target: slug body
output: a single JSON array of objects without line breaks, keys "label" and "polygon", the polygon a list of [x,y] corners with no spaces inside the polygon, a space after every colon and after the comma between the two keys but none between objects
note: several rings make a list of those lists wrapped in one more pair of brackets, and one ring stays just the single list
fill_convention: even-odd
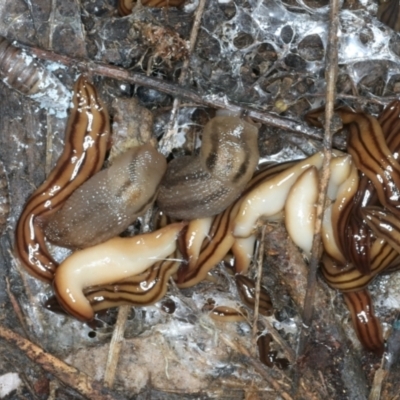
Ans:
[{"label": "slug body", "polygon": [[67,312],[83,322],[93,319],[94,312],[83,291],[87,287],[99,285],[107,285],[141,273],[161,259],[165,258],[176,250],[176,239],[185,224],[175,223],[154,232],[127,238],[115,238],[99,245],[75,252],[60,265],[56,272],[53,285],[58,301]]},{"label": "slug body", "polygon": [[259,156],[257,142],[257,128],[251,124],[246,122],[238,117],[228,116],[217,116],[208,122],[204,129],[202,145],[199,156],[187,156],[175,159],[168,164],[167,172],[161,184],[157,201],[158,205],[163,212],[173,218],[184,220],[189,220],[208,217],[218,214],[226,209],[233,201],[237,199],[251,178],[258,163]]},{"label": "slug body", "polygon": [[83,248],[92,246],[112,238],[124,231],[138,216],[143,215],[152,204],[155,199],[160,181],[166,170],[166,159],[148,143],[131,149],[116,158],[111,167],[99,172],[83,184],[70,196],[61,209],[54,214],[45,229],[46,237],[52,242],[60,246],[72,248]]},{"label": "slug body", "polygon": [[78,187],[91,176],[99,171],[104,161],[110,134],[108,114],[99,98],[95,89],[84,77],[80,77],[74,87],[73,106],[69,118],[65,136],[65,143],[64,150],[55,167],[42,185],[31,195],[19,219],[16,229],[16,235],[15,248],[17,255],[25,269],[32,275],[39,279],[48,282],[52,281],[57,264],[47,250],[42,227],[45,221],[60,208],[65,201],[74,191]]}]

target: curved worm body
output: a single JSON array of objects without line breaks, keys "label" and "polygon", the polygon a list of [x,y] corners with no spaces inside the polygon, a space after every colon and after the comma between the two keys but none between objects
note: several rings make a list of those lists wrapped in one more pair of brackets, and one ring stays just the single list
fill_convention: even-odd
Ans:
[{"label": "curved worm body", "polygon": [[379,123],[374,117],[362,114],[358,114],[347,110],[337,110],[338,113],[345,124],[349,124],[348,151],[352,156],[357,168],[367,176],[372,182],[374,186],[381,204],[391,210],[399,210],[400,206],[400,192],[398,188],[400,187],[400,165],[388,147],[381,127]]},{"label": "curved worm body", "polygon": [[321,271],[326,281],[332,288],[340,290],[343,292],[354,291],[360,290],[364,288],[381,272],[392,265],[392,263],[398,258],[398,253],[383,239],[374,241],[370,251],[371,255],[371,269],[369,274],[365,274],[359,271],[353,264],[339,265],[334,262],[331,258],[326,255],[323,256],[322,260]]},{"label": "curved worm body", "polygon": [[285,223],[289,234],[294,243],[298,246],[305,252],[306,256],[310,256],[314,234],[315,212],[319,186],[318,181],[318,171],[315,166],[311,166],[302,173],[289,191],[285,206]]},{"label": "curved worm body", "polygon": [[197,263],[202,246],[205,239],[209,232],[211,226],[212,220],[211,216],[208,218],[196,219],[189,222],[187,229],[183,237],[184,245],[186,252],[188,263],[186,270],[190,271],[194,269]]},{"label": "curved worm body", "polygon": [[324,214],[322,223],[321,232],[322,240],[324,248],[327,254],[337,261],[343,264],[346,264],[346,260],[336,240],[333,229],[332,218],[332,203],[324,210]]},{"label": "curved worm body", "polygon": [[[58,108],[57,104],[63,104],[63,101],[55,102],[54,97],[65,100],[70,98],[69,92],[59,80],[41,64],[30,56],[26,55],[22,50],[15,47],[5,38],[0,37],[0,77],[6,84],[17,91],[43,103],[50,108]],[[64,112],[64,106],[60,107]]]},{"label": "curved worm body", "polygon": [[60,265],[56,272],[53,284],[55,293],[60,304],[67,312],[83,322],[93,319],[94,312],[89,301],[85,297],[83,290],[88,287],[99,285],[107,285],[141,273],[158,261],[167,257],[176,250],[176,240],[184,224],[176,223],[151,233],[139,235],[129,238],[115,238],[99,245],[75,252]]},{"label": "curved worm body", "polygon": [[345,231],[353,205],[355,195],[356,195],[359,183],[359,177],[358,172],[353,163],[351,163],[352,168],[348,177],[338,188],[336,201],[332,205],[332,219],[333,233],[335,241],[338,245],[342,253],[346,257],[347,255],[347,245],[346,241],[347,237],[343,233]]},{"label": "curved worm body", "polygon": [[[355,191],[354,199],[349,198],[346,205],[342,209],[340,218],[333,217],[338,223],[334,228],[335,237],[345,258],[351,262],[363,273],[369,274],[371,268],[369,251],[373,241],[371,230],[367,225],[360,212],[361,208],[370,205],[376,205],[378,201],[394,213],[399,207],[400,193],[398,189],[400,181],[400,165],[397,161],[399,148],[398,134],[400,130],[399,116],[400,112],[400,102],[393,102],[384,111],[378,119],[361,113],[356,113],[347,109],[339,109],[335,112],[340,116],[344,124],[349,125],[348,150],[351,155],[357,168],[362,172],[359,186],[354,185]],[[322,113],[320,108],[309,113],[306,118],[312,124],[320,126],[319,117]]]},{"label": "curved worm body", "polygon": [[240,207],[234,222],[234,228],[233,233],[235,237],[247,237],[251,235],[257,221],[261,216],[268,217],[275,215],[283,210],[290,190],[293,185],[302,173],[310,167],[314,166],[318,169],[322,168],[323,156],[322,152],[319,152],[304,160],[298,162],[293,166],[277,175],[263,181],[252,190],[246,191],[246,195],[242,196]]},{"label": "curved worm body", "polygon": [[[185,2],[185,0],[141,0],[141,3],[143,6],[160,8],[165,7],[178,7],[182,6]],[[126,16],[132,14],[132,9],[136,2],[135,0],[118,0],[117,6],[120,16]]]},{"label": "curved worm body", "polygon": [[377,237],[386,241],[400,254],[400,222],[399,217],[392,214],[378,207],[365,207],[361,211],[367,223]]},{"label": "curved worm body", "polygon": [[108,114],[97,94],[96,89],[82,75],[76,83],[74,89],[73,104],[66,129],[64,150],[55,167],[43,184],[31,195],[19,219],[16,229],[15,249],[18,257],[24,267],[29,273],[37,278],[47,282],[52,281],[57,264],[50,255],[46,247],[42,227],[45,221],[60,208],[67,198],[84,182],[91,176],[98,172],[103,164],[109,140],[110,131]]},{"label": "curved worm body", "polygon": [[[256,296],[255,281],[243,275],[236,274],[235,280],[239,295],[243,303],[252,310],[254,311],[255,305],[255,298]],[[270,297],[265,288],[261,286],[260,288],[259,309],[259,313],[265,316],[269,316],[273,315],[273,305]]]},{"label": "curved worm body", "polygon": [[235,272],[239,274],[244,274],[247,272],[253,257],[256,240],[256,235],[252,235],[247,238],[241,238],[235,239],[231,249],[231,251],[234,257],[234,262]]},{"label": "curved worm body", "polygon": [[360,291],[344,293],[343,295],[352,317],[353,325],[360,341],[367,349],[374,352],[379,356],[381,356],[384,350],[384,342],[380,322],[374,314],[373,306],[369,292],[365,289]]},{"label": "curved worm body", "polygon": [[[222,261],[234,244],[237,239],[233,234],[233,224],[240,206],[242,196],[227,209],[213,219],[210,230],[204,241],[195,267],[189,270],[186,268],[181,268],[178,273],[177,283],[178,287],[184,288],[193,286],[206,278],[209,271],[221,261]],[[246,187],[242,195],[243,196],[255,189],[265,180],[275,176],[296,164],[296,162],[290,162],[274,165],[268,165],[258,172],[255,175]]]},{"label": "curved worm body", "polygon": [[131,149],[116,158],[111,167],[96,174],[77,189],[68,199],[62,207],[51,218],[45,229],[46,238],[60,246],[72,248],[83,248],[92,246],[105,241],[120,234],[132,223],[150,207],[155,199],[160,181],[166,170],[166,159],[148,143]]},{"label": "curved worm body", "polygon": [[329,180],[328,184],[327,195],[331,201],[335,201],[337,199],[340,188],[345,182],[354,167],[350,155],[344,155],[332,159],[330,163],[331,174]]},{"label": "curved worm body", "polygon": [[200,156],[187,156],[175,159],[169,163],[166,174],[162,181],[157,201],[159,208],[168,215],[173,218],[184,220],[209,217],[224,211],[232,202],[236,200],[252,177],[259,159],[257,140],[258,129],[253,125],[237,117],[231,116],[217,116],[208,122],[204,129]]},{"label": "curved worm body", "polygon": [[327,196],[334,202],[325,209],[322,227],[322,238],[326,252],[335,259],[344,264],[346,263],[343,249],[340,248],[341,241],[339,225],[343,224],[343,220],[347,220],[348,211],[352,204],[352,201],[358,186],[358,174],[357,170],[352,162],[351,156],[347,155],[348,156],[338,157],[332,160],[331,165],[331,176],[328,185]]},{"label": "curved worm body", "polygon": [[84,290],[84,294],[95,313],[102,310],[122,305],[145,306],[153,304],[159,301],[166,293],[169,278],[178,270],[181,261],[177,261],[179,255],[175,252],[165,260],[157,262],[143,273],[125,279],[114,284],[100,286],[89,288]]},{"label": "curved worm body", "polygon": [[[242,195],[239,209],[234,222],[233,235],[238,238],[247,237],[252,234],[257,222],[260,217],[269,218],[274,216],[284,210],[290,190],[302,174],[311,167],[315,167],[317,171],[322,167],[323,159],[323,152],[318,152],[312,156],[297,162],[289,168],[285,169],[280,173],[258,182],[258,185],[252,185],[252,190],[248,190]],[[333,154],[336,157],[342,157],[343,153],[335,150]]]},{"label": "curved worm body", "polygon": [[0,160],[0,237],[7,226],[10,209],[10,203],[8,189],[8,182],[6,172],[3,164]]}]

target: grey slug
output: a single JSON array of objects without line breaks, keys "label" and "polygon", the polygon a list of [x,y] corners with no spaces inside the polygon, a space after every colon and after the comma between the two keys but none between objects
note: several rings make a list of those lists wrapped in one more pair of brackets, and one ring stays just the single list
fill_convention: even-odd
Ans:
[{"label": "grey slug", "polygon": [[70,196],[61,209],[54,214],[45,228],[45,233],[48,240],[60,246],[72,248],[85,248],[104,242],[121,233],[151,206],[155,199],[160,181],[166,170],[166,160],[150,143],[130,149],[116,158],[112,166],[99,172],[81,186]]},{"label": "grey slug", "polygon": [[207,217],[218,214],[227,208],[233,201],[237,199],[251,178],[258,163],[259,155],[257,143],[258,128],[238,117],[232,116],[217,116],[208,122],[204,129],[200,154],[196,156],[187,156],[175,159],[168,164],[167,172],[162,181],[157,201],[159,208],[170,217],[182,220],[188,220]]}]

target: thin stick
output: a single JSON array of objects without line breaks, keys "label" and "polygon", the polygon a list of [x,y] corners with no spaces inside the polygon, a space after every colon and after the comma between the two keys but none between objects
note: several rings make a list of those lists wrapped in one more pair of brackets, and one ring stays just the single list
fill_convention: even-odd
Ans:
[{"label": "thin stick", "polygon": [[83,71],[89,71],[94,74],[111,78],[150,88],[206,107],[226,109],[234,113],[246,115],[255,120],[284,130],[301,134],[313,139],[322,140],[322,136],[318,130],[303,123],[286,118],[264,111],[259,111],[243,105],[238,105],[231,102],[224,96],[210,95],[202,96],[191,90],[178,86],[177,84],[168,82],[142,74],[129,71],[119,67],[98,63],[88,60],[80,60],[35,47],[31,47],[26,45],[20,46],[27,50],[38,58],[59,63],[69,67],[75,67]]},{"label": "thin stick", "polygon": [[339,0],[330,0],[330,16],[329,39],[326,54],[326,80],[327,84],[325,118],[325,129],[323,143],[324,162],[322,167],[319,188],[319,194],[317,203],[313,242],[307,283],[307,289],[304,302],[303,315],[303,324],[298,349],[298,355],[303,354],[304,349],[312,321],[313,311],[313,306],[317,281],[317,271],[322,249],[321,240],[321,228],[327,188],[330,175],[330,170],[329,166],[332,155],[332,143],[333,131],[332,122],[334,110],[334,103],[336,91],[336,84],[338,65],[338,42],[339,6]]},{"label": "thin stick", "polygon": [[25,318],[18,301],[11,290],[10,282],[8,277],[6,277],[6,290],[10,300],[11,304],[16,315],[21,325],[25,335],[28,338],[30,338],[28,329]]},{"label": "thin stick", "polygon": [[115,377],[120,354],[124,339],[125,327],[127,319],[132,307],[128,305],[119,307],[117,319],[110,344],[108,354],[104,377],[104,383],[107,387],[112,388],[114,381]]},{"label": "thin stick", "polygon": [[[194,20],[190,36],[189,43],[188,55],[184,61],[178,81],[179,86],[183,86],[186,82],[187,78],[187,74],[191,55],[195,47],[200,26],[205,7],[207,0],[200,0],[196,11]],[[170,139],[174,134],[177,128],[176,124],[178,112],[181,103],[181,99],[175,96],[173,103],[170,119],[167,131],[163,138],[161,139],[160,144],[160,148],[165,149],[169,153],[171,150],[172,143]]]},{"label": "thin stick", "polygon": [[[124,340],[125,328],[129,313],[132,308],[131,304],[118,307],[118,312],[117,321],[115,325],[113,333],[108,351],[106,367],[104,374],[104,384],[111,389],[113,386],[118,364],[119,358]],[[149,227],[150,222],[153,215],[153,209],[149,208],[143,217],[143,222],[141,232],[144,233],[149,232],[150,228]]]},{"label": "thin stick", "polygon": [[253,345],[252,347],[253,353],[254,358],[257,353],[257,347],[258,327],[259,311],[260,295],[260,291],[262,275],[262,270],[264,255],[265,237],[266,231],[266,227],[264,224],[261,229],[261,233],[260,244],[258,249],[257,266],[257,278],[255,288],[255,298],[254,311],[252,331],[252,341]]},{"label": "thin stick", "polygon": [[115,400],[118,399],[104,389],[101,384],[92,380],[89,376],[75,368],[65,363],[54,356],[44,351],[39,347],[16,333],[0,325],[0,338],[5,340],[10,344],[16,346],[30,359],[45,370],[55,376],[66,385],[72,388],[90,400]]},{"label": "thin stick", "polygon": [[[124,335],[126,327],[126,323],[130,312],[133,307],[130,305],[124,305],[119,307],[118,312],[116,324],[114,328],[113,333],[108,352],[107,360],[104,377],[104,382],[107,387],[112,388],[116,374],[118,362],[120,357],[120,354],[124,339]],[[142,227],[141,232],[144,233],[149,231],[149,225],[153,212],[152,208],[147,211],[143,217],[143,223]]]}]

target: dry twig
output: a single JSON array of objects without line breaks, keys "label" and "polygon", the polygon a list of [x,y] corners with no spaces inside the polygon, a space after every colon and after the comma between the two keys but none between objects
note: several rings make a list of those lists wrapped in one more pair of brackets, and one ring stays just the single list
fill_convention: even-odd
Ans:
[{"label": "dry twig", "polygon": [[264,225],[261,229],[261,233],[260,244],[258,249],[257,266],[257,277],[255,289],[255,298],[254,311],[252,331],[253,351],[253,356],[256,356],[257,352],[258,323],[259,315],[260,291],[262,275],[262,270],[264,255],[265,236],[266,232],[266,226]]},{"label": "dry twig", "polygon": [[112,388],[114,381],[115,377],[121,349],[123,344],[124,338],[125,327],[127,319],[132,307],[129,305],[119,307],[117,319],[110,344],[105,371],[104,378],[104,382],[107,387]]},{"label": "dry twig", "polygon": [[[59,63],[69,67],[74,67],[84,71],[118,80],[120,80],[141,86],[147,87],[188,101],[196,104],[219,109],[225,109],[238,114],[244,114],[255,120],[271,126],[306,136],[312,139],[322,140],[322,136],[318,130],[305,124],[264,111],[259,111],[248,107],[244,105],[238,105],[229,101],[225,96],[211,95],[202,96],[191,90],[178,86],[177,84],[168,82],[142,74],[129,71],[122,68],[95,62],[90,60],[81,60],[38,48],[25,45],[21,47],[27,50],[38,58]],[[343,144],[337,143],[340,147]]]},{"label": "dry twig", "polygon": [[7,293],[11,303],[14,313],[16,314],[19,321],[26,337],[29,338],[29,331],[26,323],[25,318],[18,301],[11,290],[10,282],[8,277],[6,277],[6,287]]},{"label": "dry twig", "polygon": [[0,325],[0,337],[12,345],[16,346],[30,359],[45,370],[55,376],[65,384],[91,400],[115,400],[118,398],[107,392],[98,382],[92,380],[89,376],[48,353],[33,343],[5,327]]},{"label": "dry twig", "polygon": [[326,54],[326,79],[327,87],[326,92],[325,127],[323,146],[324,159],[320,177],[319,192],[317,203],[313,242],[310,260],[306,294],[305,298],[302,318],[303,322],[298,348],[298,355],[302,355],[309,332],[312,321],[313,311],[313,306],[317,281],[317,271],[322,249],[321,236],[321,228],[327,189],[330,175],[330,169],[329,165],[332,157],[332,144],[333,130],[332,124],[334,109],[334,105],[336,90],[336,84],[338,65],[338,40],[339,8],[340,0],[330,0],[330,16],[329,39]]}]

